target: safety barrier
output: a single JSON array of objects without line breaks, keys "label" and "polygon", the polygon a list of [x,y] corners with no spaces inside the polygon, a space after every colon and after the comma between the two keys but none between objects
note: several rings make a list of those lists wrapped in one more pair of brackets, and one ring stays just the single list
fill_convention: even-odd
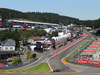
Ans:
[{"label": "safety barrier", "polygon": [[87,48],[90,44],[93,44],[91,43],[95,40],[91,40],[89,43],[79,49],[73,54],[74,53],[70,54],[67,58],[67,61],[71,62],[75,62],[76,64],[76,61],[75,56],[81,54],[79,53],[83,52],[83,50]]}]

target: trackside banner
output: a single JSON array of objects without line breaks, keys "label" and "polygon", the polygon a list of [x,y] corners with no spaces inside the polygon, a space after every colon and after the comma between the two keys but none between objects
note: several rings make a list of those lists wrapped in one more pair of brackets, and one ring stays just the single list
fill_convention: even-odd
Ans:
[{"label": "trackside banner", "polygon": [[83,64],[87,64],[96,65],[100,65],[100,61],[96,61],[84,60],[77,59],[76,61],[79,63]]},{"label": "trackside banner", "polygon": [[89,34],[81,34],[81,36],[92,36]]},{"label": "trackside banner", "polygon": [[100,44],[100,42],[92,42],[92,44]]},{"label": "trackside banner", "polygon": [[98,47],[98,45],[89,45],[89,47]]},{"label": "trackside banner", "polygon": [[84,49],[83,52],[94,52],[95,54],[95,50],[93,49]]}]

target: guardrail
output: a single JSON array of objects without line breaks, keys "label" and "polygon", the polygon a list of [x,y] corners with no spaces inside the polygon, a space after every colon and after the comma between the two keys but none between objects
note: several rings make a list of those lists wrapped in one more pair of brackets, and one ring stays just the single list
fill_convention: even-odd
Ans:
[{"label": "guardrail", "polygon": [[76,59],[74,58],[77,54],[78,55],[91,44],[94,40],[91,40],[90,42],[81,48],[77,50],[73,55],[73,53],[71,54],[67,57],[67,61],[75,63],[74,62],[76,63]]}]

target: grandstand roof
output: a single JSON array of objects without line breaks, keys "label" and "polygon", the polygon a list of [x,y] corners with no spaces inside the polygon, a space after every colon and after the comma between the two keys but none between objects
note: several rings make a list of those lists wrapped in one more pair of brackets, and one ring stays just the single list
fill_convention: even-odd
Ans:
[{"label": "grandstand roof", "polygon": [[49,25],[59,25],[59,24],[47,23],[37,22],[27,21],[15,20],[7,20],[10,21],[19,22],[30,23],[42,24],[43,24],[46,25],[44,24]]}]

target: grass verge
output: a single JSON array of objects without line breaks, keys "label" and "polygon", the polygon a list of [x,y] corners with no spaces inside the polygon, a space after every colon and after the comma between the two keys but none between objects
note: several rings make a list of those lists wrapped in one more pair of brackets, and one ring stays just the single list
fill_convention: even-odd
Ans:
[{"label": "grass verge", "polygon": [[94,38],[100,38],[100,36],[94,36]]},{"label": "grass verge", "polygon": [[90,42],[91,41],[87,41],[84,43],[78,48],[73,52],[71,53],[73,54],[79,49],[80,49],[84,46]]},{"label": "grass verge", "polygon": [[50,71],[50,69],[48,65],[49,64],[42,63],[40,64],[35,66],[27,69],[21,70],[20,71],[33,72],[46,72]]},{"label": "grass verge", "polygon": [[49,64],[44,63],[40,63],[40,64],[33,67],[22,70],[4,70],[2,71],[11,72],[50,72],[51,70],[49,66],[47,65]]}]

